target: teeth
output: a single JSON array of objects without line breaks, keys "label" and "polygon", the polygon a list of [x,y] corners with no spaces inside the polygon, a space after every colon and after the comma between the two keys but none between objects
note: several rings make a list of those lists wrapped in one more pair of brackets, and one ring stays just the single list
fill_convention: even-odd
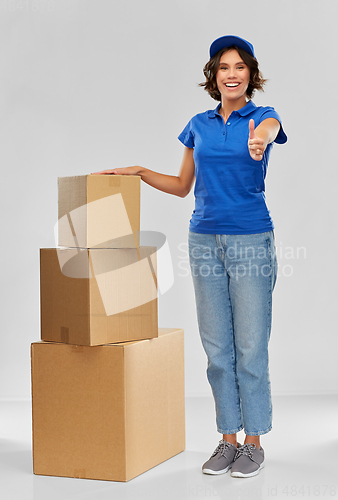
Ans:
[{"label": "teeth", "polygon": [[238,83],[229,83],[225,85],[228,87],[236,87],[240,84]]}]

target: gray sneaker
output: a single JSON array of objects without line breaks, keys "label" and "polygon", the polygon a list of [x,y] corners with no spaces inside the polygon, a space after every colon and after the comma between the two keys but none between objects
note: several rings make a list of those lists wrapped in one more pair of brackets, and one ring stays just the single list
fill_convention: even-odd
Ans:
[{"label": "gray sneaker", "polygon": [[264,466],[264,451],[262,447],[259,449],[253,444],[247,443],[240,447],[237,451],[232,468],[231,473],[231,477],[251,477],[257,475]]},{"label": "gray sneaker", "polygon": [[236,453],[238,449],[241,445],[237,443],[238,448],[232,444],[222,439],[208,461],[203,464],[202,468],[202,472],[206,474],[222,474],[227,472],[232,466]]}]

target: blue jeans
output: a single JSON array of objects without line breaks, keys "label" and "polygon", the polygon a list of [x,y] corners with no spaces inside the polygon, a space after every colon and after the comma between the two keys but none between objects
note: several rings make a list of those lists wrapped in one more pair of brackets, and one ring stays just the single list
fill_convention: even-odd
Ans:
[{"label": "blue jeans", "polygon": [[271,329],[272,305],[272,294],[277,276],[277,261],[273,231],[255,234],[235,235],[220,235],[196,233],[189,231],[189,258],[195,293],[198,324],[202,343],[207,356],[207,377],[212,389],[215,402],[217,431],[223,434],[232,434],[244,429],[246,435],[263,435],[272,429],[272,404],[269,372],[268,345]]}]

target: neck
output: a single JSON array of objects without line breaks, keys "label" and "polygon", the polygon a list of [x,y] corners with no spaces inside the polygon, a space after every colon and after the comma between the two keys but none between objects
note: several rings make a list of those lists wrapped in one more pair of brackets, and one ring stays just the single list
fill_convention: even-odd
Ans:
[{"label": "neck", "polygon": [[224,118],[226,121],[232,112],[242,108],[243,107],[247,104],[246,98],[243,95],[243,98],[234,101],[230,101],[222,99],[222,103],[219,112]]}]

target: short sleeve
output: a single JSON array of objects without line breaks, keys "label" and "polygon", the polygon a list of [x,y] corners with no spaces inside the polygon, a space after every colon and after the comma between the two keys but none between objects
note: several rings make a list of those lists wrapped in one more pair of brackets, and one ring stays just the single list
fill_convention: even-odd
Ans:
[{"label": "short sleeve", "polygon": [[280,123],[280,129],[276,138],[274,142],[279,144],[283,144],[287,142],[287,135],[285,134],[280,116],[275,110],[273,107],[263,107],[263,112],[260,118],[260,123],[264,120],[268,118],[273,118],[277,119]]},{"label": "short sleeve", "polygon": [[178,138],[186,147],[190,148],[194,148],[194,135],[192,129],[192,120],[189,121],[189,122],[183,130],[178,137]]}]

